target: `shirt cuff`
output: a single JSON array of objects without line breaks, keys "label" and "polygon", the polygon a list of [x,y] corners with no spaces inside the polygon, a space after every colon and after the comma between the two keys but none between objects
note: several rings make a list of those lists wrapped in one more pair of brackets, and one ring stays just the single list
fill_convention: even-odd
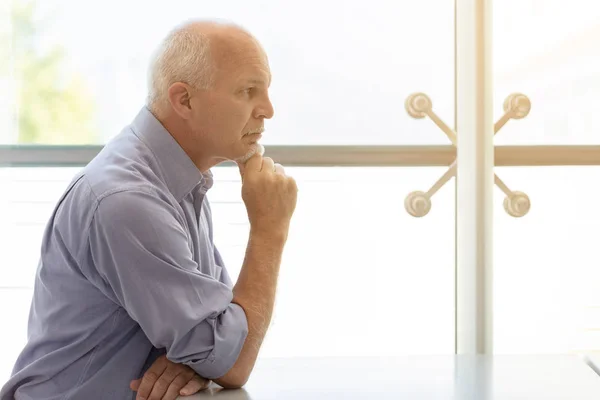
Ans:
[{"label": "shirt cuff", "polygon": [[248,332],[247,318],[241,306],[231,302],[226,311],[221,314],[215,319],[212,322],[214,338],[214,348],[206,359],[195,362],[191,362],[185,363],[195,370],[197,374],[207,379],[217,379],[225,375],[233,366],[237,360],[245,342]]}]

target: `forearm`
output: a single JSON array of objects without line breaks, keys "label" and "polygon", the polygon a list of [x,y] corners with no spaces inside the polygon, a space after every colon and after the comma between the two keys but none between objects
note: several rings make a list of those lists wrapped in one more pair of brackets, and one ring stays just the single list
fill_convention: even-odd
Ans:
[{"label": "forearm", "polygon": [[234,296],[232,302],[241,306],[245,312],[248,324],[248,334],[239,356],[236,362],[229,372],[214,382],[225,387],[240,387],[246,382],[254,366],[261,346],[269,326],[273,311],[281,258],[287,234],[274,232],[264,233],[251,231],[245,259],[238,279],[233,291]]}]

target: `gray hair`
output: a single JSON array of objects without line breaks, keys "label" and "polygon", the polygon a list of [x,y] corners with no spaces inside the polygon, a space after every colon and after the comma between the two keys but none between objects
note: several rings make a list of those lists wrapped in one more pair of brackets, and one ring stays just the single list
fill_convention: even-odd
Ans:
[{"label": "gray hair", "polygon": [[154,111],[167,101],[168,89],[173,83],[182,82],[199,89],[208,88],[213,84],[214,64],[211,58],[210,37],[198,29],[192,29],[192,25],[197,23],[191,22],[180,26],[171,31],[164,39],[156,51],[150,64],[148,75],[148,88],[147,105]]}]

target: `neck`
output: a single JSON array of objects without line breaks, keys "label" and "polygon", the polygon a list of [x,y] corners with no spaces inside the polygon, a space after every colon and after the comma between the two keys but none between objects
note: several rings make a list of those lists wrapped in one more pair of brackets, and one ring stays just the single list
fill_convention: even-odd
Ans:
[{"label": "neck", "polygon": [[172,114],[168,114],[162,115],[155,112],[155,116],[159,121],[171,135],[201,172],[204,173],[216,165],[225,160],[219,160],[208,156],[200,151],[199,149],[204,149],[206,146],[199,145],[198,141],[194,136],[189,133],[189,130],[183,120]]}]

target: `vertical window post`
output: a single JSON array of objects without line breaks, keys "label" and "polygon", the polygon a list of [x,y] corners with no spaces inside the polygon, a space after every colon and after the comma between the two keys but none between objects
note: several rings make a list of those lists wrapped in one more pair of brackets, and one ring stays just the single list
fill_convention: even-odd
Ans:
[{"label": "vertical window post", "polygon": [[494,130],[493,115],[491,34],[492,0],[456,0],[456,61],[457,113],[456,117],[457,131],[457,174],[456,285],[456,354],[491,354],[493,338],[492,267],[492,208],[494,153],[493,142]]}]

